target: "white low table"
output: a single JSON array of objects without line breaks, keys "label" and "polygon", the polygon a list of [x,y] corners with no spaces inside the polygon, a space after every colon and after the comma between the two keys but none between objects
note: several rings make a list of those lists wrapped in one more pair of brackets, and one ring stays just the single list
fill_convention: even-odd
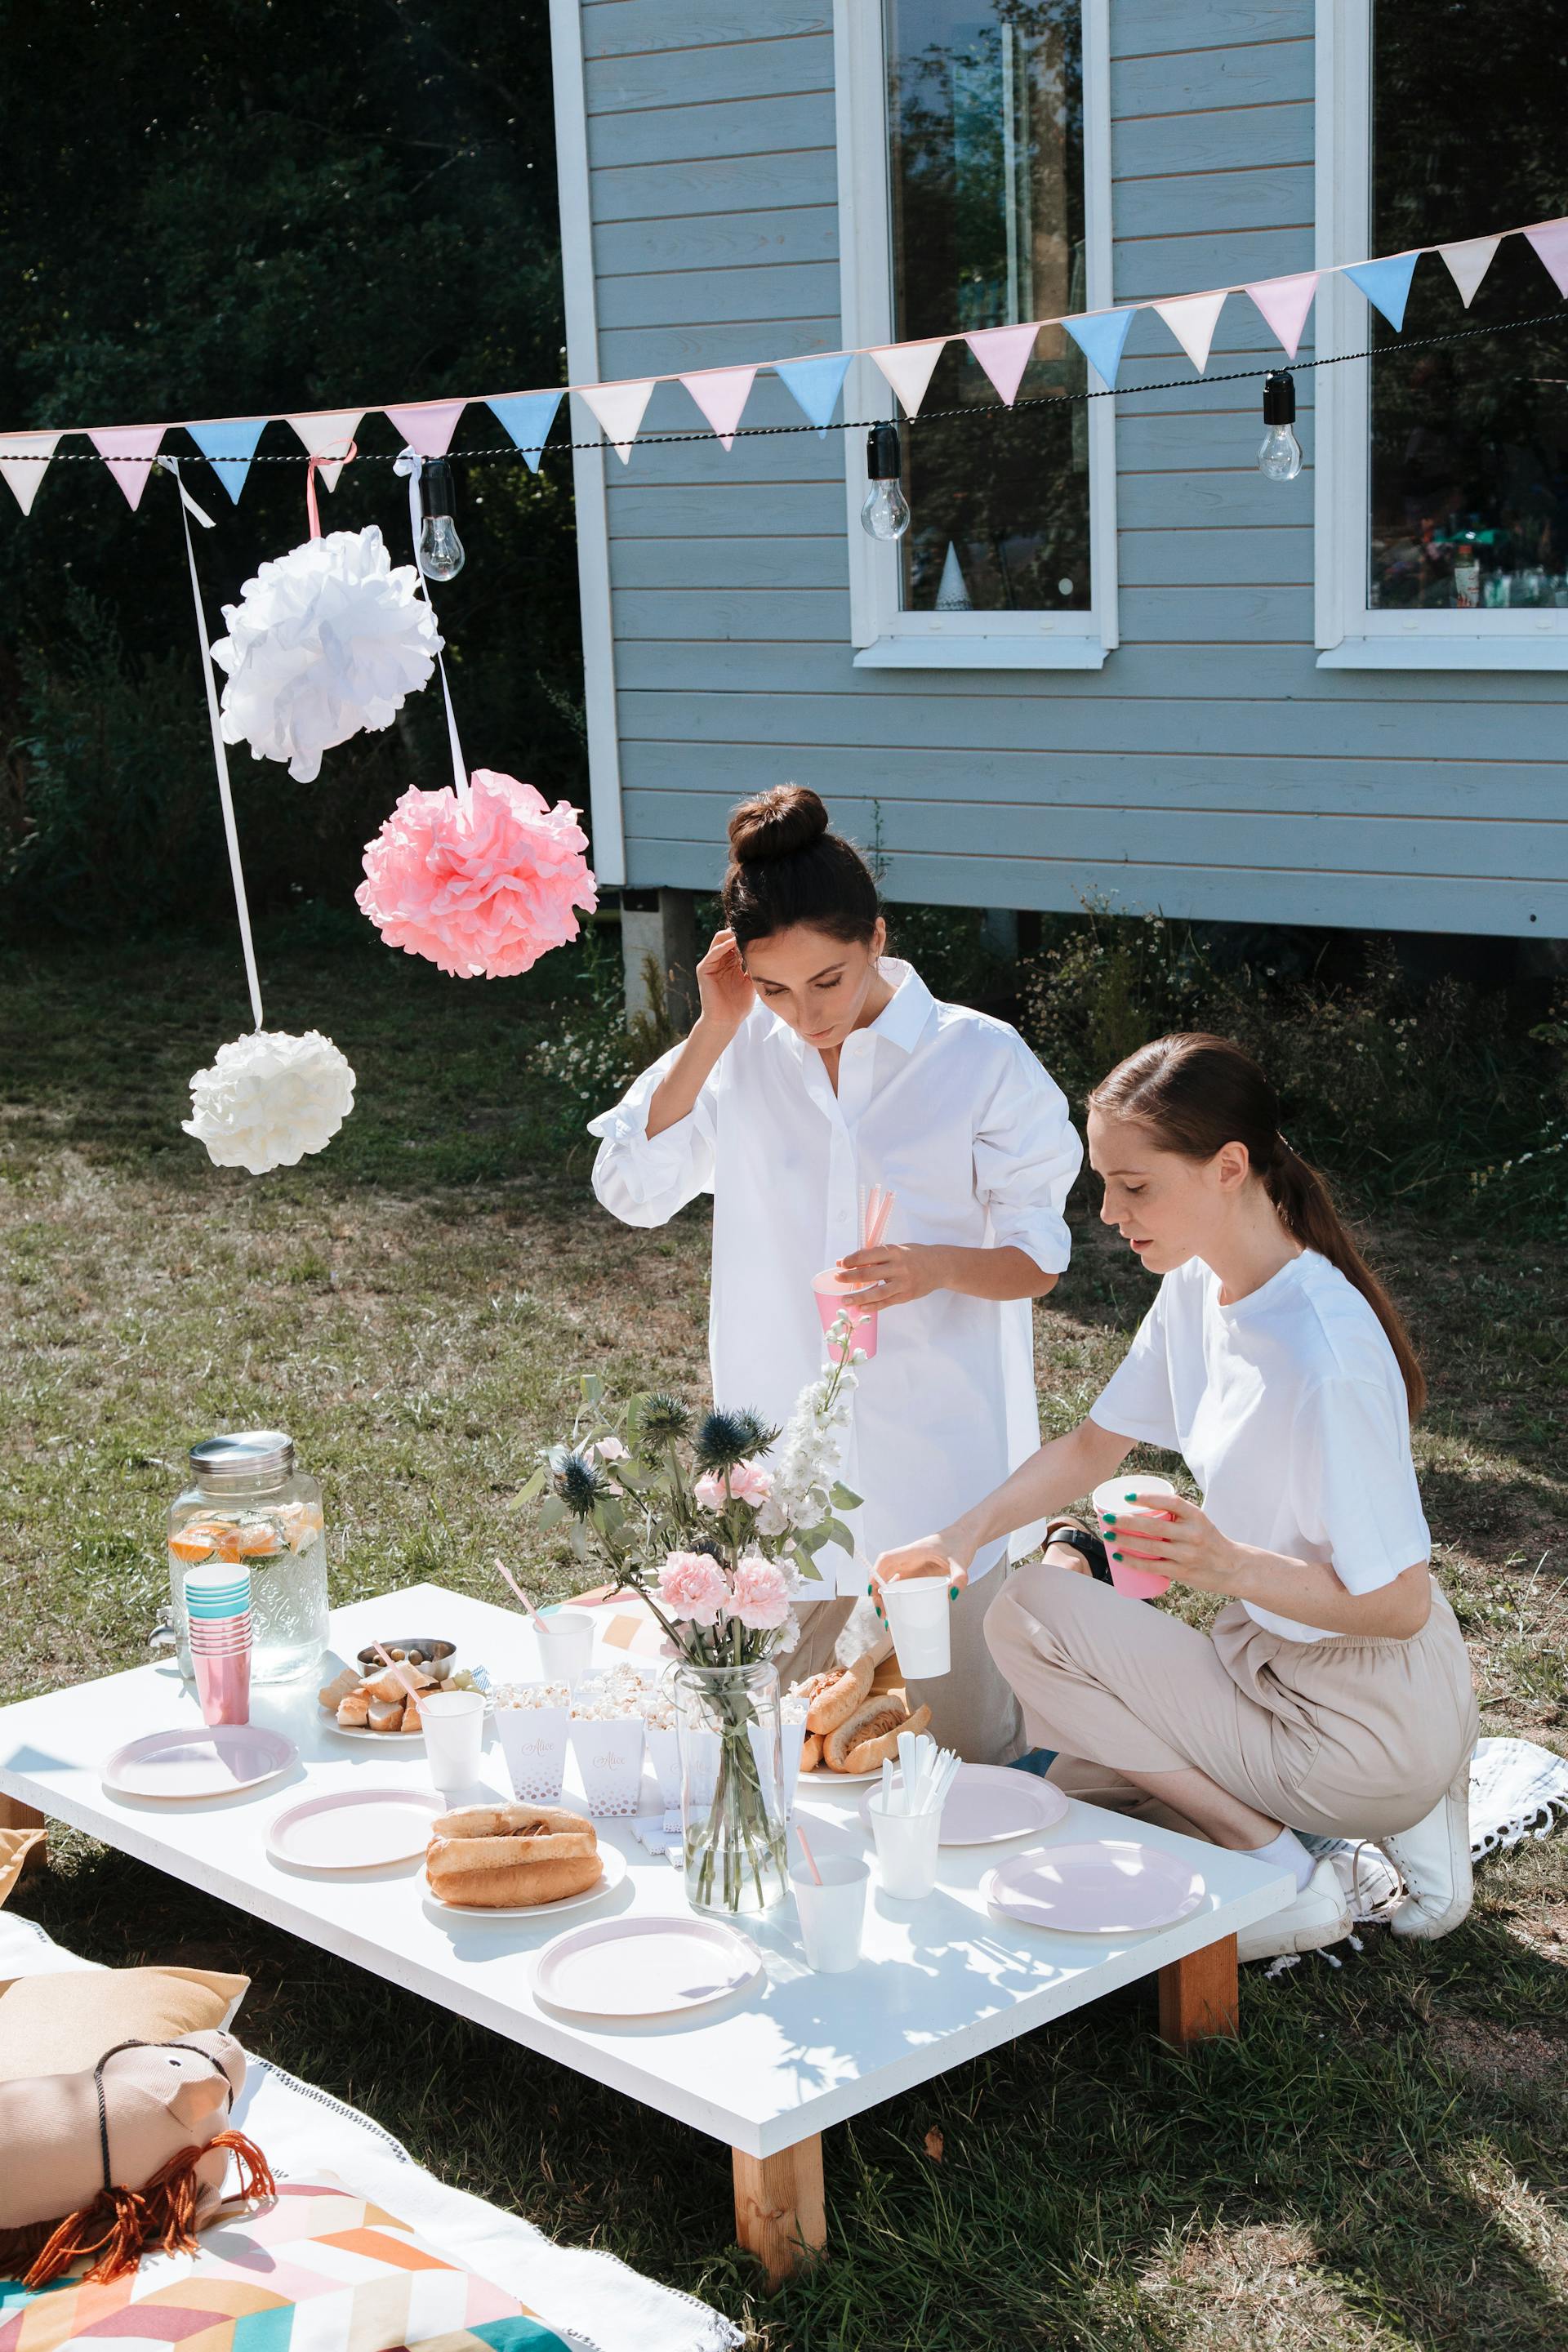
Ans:
[{"label": "white low table", "polygon": [[[278,1867],[265,1853],[268,1822],[303,1793],[376,1782],[428,1787],[423,1750],[384,1751],[335,1738],[322,1719],[311,1684],[257,1690],[252,1718],[285,1731],[300,1751],[291,1771],[247,1794],[209,1801],[159,1803],[110,1795],[99,1777],[103,1760],[128,1738],[200,1719],[194,1695],[170,1665],[143,1667],[0,1709],[0,1791],[703,2131],[733,2149],[739,2234],[776,2279],[825,2237],[821,2131],[1151,1972],[1161,1974],[1161,2032],[1175,2043],[1236,2029],[1236,1932],[1290,1901],[1292,1878],[1251,1861],[1078,1803],[1052,1839],[1132,1835],[1190,1858],[1208,1885],[1206,1906],[1178,1926],[1121,1939],[1042,1933],[989,1912],[977,1890],[990,1867],[1030,1845],[942,1850],[937,1891],[918,1905],[871,1894],[862,1966],[848,1975],[819,1976],[805,1968],[792,1906],[740,1923],[764,1951],[767,1979],[674,2025],[575,2022],[533,2000],[531,1957],[558,1932],[619,1909],[644,1917],[684,1913],[681,1874],[637,1844],[626,1822],[600,1822],[600,1836],[628,1856],[628,1877],[595,1908],[492,1926],[431,1916],[419,1864],[331,1876]],[[333,1648],[347,1659],[374,1635],[445,1635],[499,1679],[536,1673],[533,1638],[521,1614],[422,1584],[333,1612]],[[798,1803],[817,1853],[867,1850],[858,1786],[839,1789],[803,1780]],[[492,1736],[485,1753],[486,1777],[503,1789],[505,1770]]]}]

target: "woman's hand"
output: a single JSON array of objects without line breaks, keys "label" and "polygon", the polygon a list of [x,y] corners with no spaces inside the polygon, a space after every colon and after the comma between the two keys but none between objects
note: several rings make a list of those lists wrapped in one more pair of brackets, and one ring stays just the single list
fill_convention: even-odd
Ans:
[{"label": "woman's hand", "polygon": [[732,1036],[748,1016],[755,1001],[755,992],[731,929],[718,931],[696,970],[701,1018],[712,1028]]},{"label": "woman's hand", "polygon": [[1198,1506],[1179,1495],[1161,1496],[1158,1514],[1147,1505],[1106,1516],[1105,1538],[1110,1555],[1205,1591],[1235,1594],[1244,1571],[1246,1549],[1224,1536]]},{"label": "woman's hand", "polygon": [[846,1294],[862,1309],[876,1310],[917,1300],[946,1286],[943,1269],[944,1252],[939,1245],[882,1243],[871,1248],[852,1251],[838,1261],[839,1271],[858,1277],[866,1286]]},{"label": "woman's hand", "polygon": [[973,1556],[955,1536],[944,1531],[881,1553],[876,1561],[870,1591],[879,1618],[884,1615],[879,1587],[907,1578],[943,1578],[947,1582],[953,1599],[968,1580],[968,1559]]}]

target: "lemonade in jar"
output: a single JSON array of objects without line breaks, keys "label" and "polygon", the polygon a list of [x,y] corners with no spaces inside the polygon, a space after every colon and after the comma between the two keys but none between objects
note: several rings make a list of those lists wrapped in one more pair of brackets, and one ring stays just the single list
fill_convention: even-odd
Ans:
[{"label": "lemonade in jar", "polygon": [[181,1672],[193,1676],[183,1583],[186,1570],[196,1565],[241,1564],[250,1570],[254,1630],[251,1682],[288,1682],[315,1675],[329,1637],[326,1562],[321,1489],[316,1480],[298,1467],[293,1440],[279,1431],[248,1431],[209,1438],[190,1449],[191,1483],[169,1509],[168,1528],[171,1592]]}]

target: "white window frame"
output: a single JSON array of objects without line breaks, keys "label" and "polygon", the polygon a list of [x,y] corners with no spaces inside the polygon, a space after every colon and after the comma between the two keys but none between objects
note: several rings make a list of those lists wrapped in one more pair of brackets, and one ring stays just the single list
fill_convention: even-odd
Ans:
[{"label": "white window frame", "polygon": [[[1115,403],[1107,397],[1089,403],[1091,606],[1083,612],[912,613],[900,609],[900,549],[870,539],[858,521],[867,486],[865,435],[845,434],[852,640],[857,667],[1098,669],[1118,643]],[[835,0],[835,53],[843,343],[848,349],[893,341],[892,241],[883,0]],[[1109,25],[1110,0],[1082,0],[1086,300],[1089,310],[1110,308],[1112,274]],[[862,357],[852,362],[845,389],[847,414],[868,417],[901,413],[875,362]]]},{"label": "white window frame", "polygon": [[[1376,609],[1369,604],[1370,500],[1370,367],[1365,360],[1344,360],[1314,372],[1315,621],[1319,668],[1528,671],[1568,669],[1568,611],[1409,611]],[[1373,0],[1317,0],[1317,265],[1321,269],[1361,260],[1371,253]],[[1369,305],[1351,281],[1336,276],[1321,279],[1316,299],[1316,356],[1363,350],[1369,340]]]}]

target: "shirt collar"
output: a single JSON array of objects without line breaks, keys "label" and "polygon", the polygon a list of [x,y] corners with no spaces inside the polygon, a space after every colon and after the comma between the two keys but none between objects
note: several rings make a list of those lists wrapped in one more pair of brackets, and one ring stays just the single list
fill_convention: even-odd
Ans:
[{"label": "shirt collar", "polygon": [[[880,961],[881,975],[894,986],[894,995],[865,1033],[887,1042],[909,1055],[919,1045],[934,1018],[937,1002],[914,968],[900,959],[884,956]],[[775,1014],[768,1014],[773,1034],[794,1050],[796,1059],[803,1062],[807,1049],[798,1033]]]}]

